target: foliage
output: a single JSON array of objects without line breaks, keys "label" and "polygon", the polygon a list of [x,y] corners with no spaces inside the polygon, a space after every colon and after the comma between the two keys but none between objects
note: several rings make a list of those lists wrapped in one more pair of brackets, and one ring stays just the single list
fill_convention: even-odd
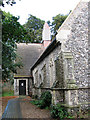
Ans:
[{"label": "foliage", "polygon": [[42,93],[40,98],[38,106],[42,109],[43,109],[50,106],[51,104],[52,96],[50,92],[48,91],[46,91]]},{"label": "foliage", "polygon": [[[27,30],[28,34],[30,37],[29,38],[30,42],[35,43],[40,43],[42,40],[42,34],[43,26],[45,22],[45,21],[42,20],[30,14],[30,15],[27,22],[24,24],[25,29]],[[48,20],[47,22],[48,24],[51,28],[52,36],[52,40],[54,38],[57,32],[57,31],[62,24],[64,22],[68,15],[59,14],[57,15],[56,16],[52,18],[52,22],[51,22]],[[70,15],[70,12],[69,13]]]},{"label": "foliage", "polygon": [[41,107],[43,107],[46,106],[44,107],[48,106],[48,108],[51,104],[52,96],[50,92],[48,91],[46,91],[42,93],[40,98],[42,102],[41,103]]},{"label": "foliage", "polygon": [[52,18],[53,21],[52,22],[52,30],[51,28],[53,35],[53,37],[56,35],[57,31],[62,24],[64,22],[68,15],[59,14]]},{"label": "foliage", "polygon": [[[16,5],[16,0],[4,0],[6,1],[1,0],[4,2],[1,2],[1,3],[4,8],[5,4],[7,4],[13,6],[15,3]],[[19,1],[20,1],[21,0],[19,0]]]},{"label": "foliage", "polygon": [[27,30],[28,34],[30,37],[29,38],[30,42],[36,43],[40,43],[42,39],[42,34],[43,26],[45,21],[42,20],[32,15],[30,15],[26,24],[24,24],[25,29]]},{"label": "foliage", "polygon": [[48,20],[47,22],[49,26],[52,26],[52,23]]},{"label": "foliage", "polygon": [[12,91],[3,91],[2,93],[2,97],[9,96],[14,96],[14,91],[10,90]]},{"label": "foliage", "polygon": [[[2,70],[3,75],[1,76],[4,78],[2,79],[7,81],[12,79],[12,84],[13,82],[13,74],[11,73],[16,73],[17,71],[18,66],[20,69],[22,66],[22,64],[19,56],[18,55],[19,59],[19,62],[17,63],[15,63],[15,60],[17,56],[16,53],[17,47],[16,43],[29,42],[40,43],[42,39],[42,34],[43,26],[45,21],[42,20],[32,15],[30,15],[27,22],[24,26],[20,25],[19,21],[18,23],[19,17],[14,16],[9,13],[3,12],[2,21],[2,40],[3,38],[2,45],[2,49],[3,47],[2,54],[2,59],[3,63],[2,61],[3,72]],[[53,21],[51,25],[50,21],[47,21],[50,27],[52,24],[52,30],[55,35],[56,31],[65,19],[68,16],[60,15],[60,14],[55,17],[53,17]]]},{"label": "foliage", "polygon": [[32,99],[38,99],[38,95],[34,95],[33,94]]},{"label": "foliage", "polygon": [[71,119],[75,118],[73,116],[68,116],[67,118]]},{"label": "foliage", "polygon": [[31,101],[32,104],[36,105],[42,109],[49,107],[51,104],[52,96],[50,92],[48,91],[44,92],[41,94],[40,100]]},{"label": "foliage", "polygon": [[29,102],[33,104],[33,105],[37,105],[38,107],[39,103],[39,100],[34,100]]},{"label": "foliage", "polygon": [[[18,18],[14,16],[9,13],[3,12],[2,21],[2,79],[7,81],[13,78],[13,74],[11,73],[16,73],[18,67],[20,68],[22,65],[21,61],[20,61],[17,63],[15,62],[17,54],[16,53],[17,46],[16,43],[23,42],[28,42],[28,39],[26,31],[23,26],[22,27],[18,21],[19,18]],[[18,59],[20,60],[20,58]]]},{"label": "foliage", "polygon": [[55,104],[57,105],[52,105],[51,108],[51,116],[54,118],[58,118],[62,119],[68,116],[67,112],[64,107],[63,107],[59,104]]}]

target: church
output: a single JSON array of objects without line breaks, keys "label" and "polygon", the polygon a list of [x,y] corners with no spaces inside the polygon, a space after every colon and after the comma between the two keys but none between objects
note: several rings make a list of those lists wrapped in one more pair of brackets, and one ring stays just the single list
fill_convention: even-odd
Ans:
[{"label": "church", "polygon": [[90,33],[89,22],[90,24],[89,9],[90,4],[89,0],[81,0],[76,7],[70,14],[59,29],[58,28],[57,34],[54,40],[51,40],[51,34],[50,29],[47,23],[45,23],[43,29],[42,38],[43,42],[41,43],[31,43],[27,44],[23,43],[17,44],[17,54],[22,57],[21,58],[23,63],[23,68],[18,70],[17,74],[14,75],[14,91],[15,95],[28,95],[33,96],[38,95],[36,96],[40,97],[41,93],[45,91],[50,91],[52,95],[52,103],[54,104],[59,103],[70,109],[80,108],[80,110],[87,110],[88,108],[89,101],[88,97],[89,85],[88,81],[89,77],[89,48],[89,41],[88,43]]}]

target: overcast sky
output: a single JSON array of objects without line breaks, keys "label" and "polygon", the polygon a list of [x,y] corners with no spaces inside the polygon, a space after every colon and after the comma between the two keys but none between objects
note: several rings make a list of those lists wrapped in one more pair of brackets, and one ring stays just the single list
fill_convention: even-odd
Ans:
[{"label": "overcast sky", "polygon": [[1,9],[7,12],[9,12],[14,15],[16,16],[20,16],[20,18],[19,22],[22,24],[24,24],[27,20],[29,14],[31,14],[41,19],[46,21],[50,20],[51,22],[52,18],[52,17],[56,16],[58,14],[68,14],[70,10],[73,10],[77,4],[78,4],[80,0],[19,0],[21,1],[17,0],[16,1],[17,3],[15,5],[11,6],[11,7],[7,5],[3,8]]}]

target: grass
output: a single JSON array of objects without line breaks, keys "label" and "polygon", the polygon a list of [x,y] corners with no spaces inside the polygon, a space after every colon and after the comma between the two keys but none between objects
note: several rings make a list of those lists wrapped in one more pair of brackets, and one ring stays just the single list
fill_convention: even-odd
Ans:
[{"label": "grass", "polygon": [[2,97],[9,96],[14,96],[14,91],[10,90],[12,91],[2,91]]},{"label": "grass", "polygon": [[33,104],[33,105],[37,105],[38,107],[39,101],[40,100],[34,100],[29,102]]},{"label": "grass", "polygon": [[[30,101],[30,103],[39,107],[40,107],[40,100],[34,100]],[[50,107],[47,106],[43,109],[50,110]]]}]

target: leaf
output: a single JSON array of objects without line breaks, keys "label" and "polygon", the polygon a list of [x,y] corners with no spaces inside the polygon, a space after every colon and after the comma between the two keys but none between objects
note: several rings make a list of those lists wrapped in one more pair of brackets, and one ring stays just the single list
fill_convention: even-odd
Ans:
[{"label": "leaf", "polygon": [[11,80],[12,80],[13,76],[13,73],[16,73],[17,71],[18,66],[20,69],[22,66],[21,61],[17,63],[15,63],[15,61],[17,56],[16,51],[17,47],[16,43],[20,43],[23,42],[27,43],[28,41],[28,35],[25,33],[27,33],[23,26],[19,24],[21,23],[18,22],[19,17],[16,17],[12,15],[9,13],[3,12],[2,21],[2,29],[3,27],[2,32],[2,64],[3,72],[2,77],[4,82],[5,79],[6,81]]}]

